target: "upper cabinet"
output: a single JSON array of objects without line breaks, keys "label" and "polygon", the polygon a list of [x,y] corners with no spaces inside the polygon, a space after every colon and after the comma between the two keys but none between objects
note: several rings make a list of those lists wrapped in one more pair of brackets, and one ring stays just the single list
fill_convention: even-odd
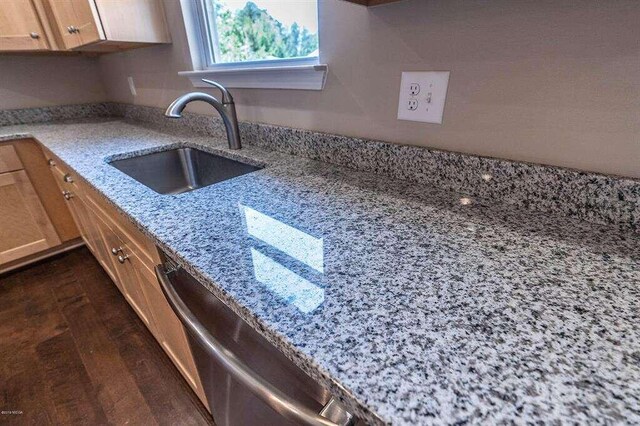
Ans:
[{"label": "upper cabinet", "polygon": [[42,23],[34,2],[31,0],[12,0],[10,1],[3,1],[0,10],[0,50],[5,51],[22,51],[29,50],[33,51],[50,50],[50,45],[47,36],[44,32]]},{"label": "upper cabinet", "polygon": [[0,13],[0,51],[73,50],[91,52],[107,52],[139,47],[151,44],[170,43],[170,38],[162,5],[160,0],[126,0],[122,1],[106,0],[12,0],[3,3]]},{"label": "upper cabinet", "polygon": [[74,49],[81,46],[87,46],[105,39],[100,22],[100,18],[93,0],[47,0],[53,19],[52,25],[56,28],[62,45],[66,49]]}]

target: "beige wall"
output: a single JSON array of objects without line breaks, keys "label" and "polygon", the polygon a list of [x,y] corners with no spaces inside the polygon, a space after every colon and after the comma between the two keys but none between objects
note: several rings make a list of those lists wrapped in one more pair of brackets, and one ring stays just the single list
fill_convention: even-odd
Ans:
[{"label": "beige wall", "polygon": [[[234,90],[240,119],[250,120],[464,152],[640,177],[640,3],[636,0],[494,0],[490,1],[410,0],[370,9],[337,0],[320,0],[321,60],[329,65],[330,72],[324,92],[256,90]],[[101,57],[100,64],[104,84],[111,100],[165,107],[178,94],[192,89],[186,79],[176,76],[177,71],[191,69],[178,0],[165,0],[174,44]],[[443,126],[396,120],[400,75],[402,70],[452,70]],[[126,79],[131,74],[139,87],[136,99],[129,94]],[[196,110],[210,112],[200,105]]]},{"label": "beige wall", "polygon": [[97,58],[63,56],[34,56],[2,55],[0,59],[0,109],[8,109],[97,102],[105,101],[107,98],[100,77],[98,62]]}]

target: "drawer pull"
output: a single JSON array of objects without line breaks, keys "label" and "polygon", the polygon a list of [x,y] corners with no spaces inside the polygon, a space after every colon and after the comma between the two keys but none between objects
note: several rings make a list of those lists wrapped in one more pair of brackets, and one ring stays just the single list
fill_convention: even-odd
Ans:
[{"label": "drawer pull", "polygon": [[65,191],[67,190],[63,191],[62,192],[62,193],[65,199],[68,200],[69,200],[75,196],[69,191]]},{"label": "drawer pull", "polygon": [[116,256],[120,253],[123,252],[123,248],[121,247],[117,247],[119,248],[112,247],[111,250],[112,255]]},{"label": "drawer pull", "polygon": [[47,160],[48,165],[52,167],[55,166],[56,166],[56,164],[54,160],[52,159],[48,159],[48,162]]},{"label": "drawer pull", "polygon": [[63,181],[68,183],[72,183],[74,180],[69,173],[68,173],[64,175],[63,180]]},{"label": "drawer pull", "polygon": [[129,255],[119,255],[118,258],[117,257],[119,263],[124,264],[127,259],[129,259]]}]

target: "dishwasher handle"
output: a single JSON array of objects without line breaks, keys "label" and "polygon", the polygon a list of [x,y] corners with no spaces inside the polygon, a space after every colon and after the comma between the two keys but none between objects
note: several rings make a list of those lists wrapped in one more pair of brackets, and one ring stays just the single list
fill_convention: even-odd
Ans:
[{"label": "dishwasher handle", "polygon": [[234,354],[226,348],[202,325],[177,293],[169,276],[173,272],[168,272],[163,265],[157,265],[154,270],[163,292],[171,307],[190,334],[197,340],[210,356],[217,360],[227,371],[230,375],[279,414],[291,420],[310,426],[349,426],[354,424],[354,418],[352,414],[346,411],[336,399],[332,397],[319,414],[300,404],[282,392],[257,374]]}]

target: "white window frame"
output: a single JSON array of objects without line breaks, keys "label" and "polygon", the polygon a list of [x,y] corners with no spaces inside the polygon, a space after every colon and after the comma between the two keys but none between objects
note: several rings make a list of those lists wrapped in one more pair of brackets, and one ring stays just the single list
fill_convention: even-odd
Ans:
[{"label": "white window frame", "polygon": [[215,53],[213,51],[218,42],[210,39],[216,32],[210,29],[203,0],[181,0],[181,4],[193,67],[192,71],[179,72],[179,75],[189,78],[195,87],[211,87],[202,82],[203,78],[212,79],[229,88],[280,89],[315,90],[322,90],[325,84],[329,66],[320,63],[320,57],[310,57],[252,61],[233,63],[215,63]]}]

